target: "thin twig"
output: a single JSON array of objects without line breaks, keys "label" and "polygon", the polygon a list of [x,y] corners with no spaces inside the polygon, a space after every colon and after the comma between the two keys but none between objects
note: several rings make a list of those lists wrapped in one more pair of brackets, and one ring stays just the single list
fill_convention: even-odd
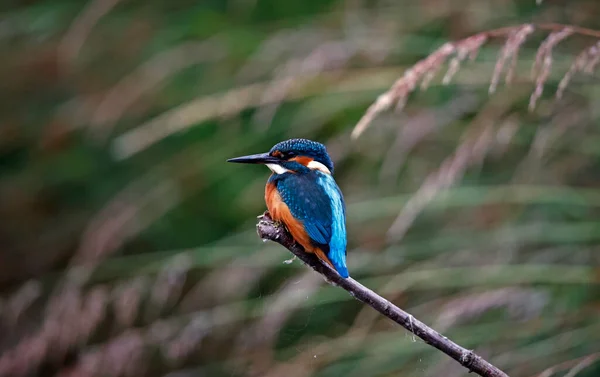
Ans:
[{"label": "thin twig", "polygon": [[286,248],[314,270],[325,277],[330,284],[338,286],[347,291],[356,299],[368,305],[420,338],[425,342],[448,355],[470,371],[484,377],[508,377],[508,375],[470,350],[465,349],[429,327],[410,314],[399,308],[373,291],[351,278],[342,278],[331,268],[323,263],[314,255],[306,253],[302,247],[296,243],[290,234],[282,227],[273,222],[268,213],[258,217],[257,232],[262,239],[277,242]]}]

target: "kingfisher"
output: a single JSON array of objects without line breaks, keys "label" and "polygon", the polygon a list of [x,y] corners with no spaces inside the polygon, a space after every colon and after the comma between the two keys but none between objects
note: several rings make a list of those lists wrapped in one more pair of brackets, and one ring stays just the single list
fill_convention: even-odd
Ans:
[{"label": "kingfisher", "polygon": [[295,240],[309,253],[314,253],[320,259],[335,269],[341,277],[345,278],[349,276],[346,264],[347,244],[345,217],[345,203],[342,193],[333,177],[334,166],[325,146],[320,143],[305,139],[291,139],[275,144],[269,152],[228,159],[227,162],[253,164],[265,164],[272,172],[265,186],[265,201],[272,219],[285,225]]}]

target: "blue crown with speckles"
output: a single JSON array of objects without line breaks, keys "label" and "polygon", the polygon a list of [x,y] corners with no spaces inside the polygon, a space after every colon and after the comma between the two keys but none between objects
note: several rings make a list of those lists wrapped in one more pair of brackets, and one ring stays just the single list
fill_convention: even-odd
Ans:
[{"label": "blue crown with speckles", "polygon": [[326,166],[333,175],[334,168],[333,163],[327,152],[326,148],[323,144],[310,140],[297,138],[299,139],[292,139],[281,142],[272,147],[269,153],[271,154],[276,151],[281,152],[285,158],[289,158],[297,156],[305,156],[313,158],[316,161]]}]

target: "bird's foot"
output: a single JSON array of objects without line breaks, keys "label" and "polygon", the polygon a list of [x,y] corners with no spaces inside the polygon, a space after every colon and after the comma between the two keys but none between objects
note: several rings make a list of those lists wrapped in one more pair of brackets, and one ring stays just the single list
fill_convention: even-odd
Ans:
[{"label": "bird's foot", "polygon": [[297,256],[295,255],[291,258],[283,261],[284,264],[291,264],[293,261],[297,259]]},{"label": "bird's foot", "polygon": [[279,220],[275,220],[271,217],[270,213],[267,209],[262,215],[257,216],[257,219],[264,221],[271,222],[273,226],[274,227],[278,229],[286,229],[284,224],[280,221]]},{"label": "bird's foot", "polygon": [[270,214],[270,213],[267,209],[264,213],[258,216],[257,215],[257,219],[262,220],[272,220]]}]

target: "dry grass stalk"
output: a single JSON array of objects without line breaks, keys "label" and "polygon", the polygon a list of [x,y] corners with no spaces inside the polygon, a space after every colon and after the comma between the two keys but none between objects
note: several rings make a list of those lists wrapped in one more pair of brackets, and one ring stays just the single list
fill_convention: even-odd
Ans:
[{"label": "dry grass stalk", "polygon": [[127,158],[147,148],[165,137],[184,130],[194,124],[213,118],[232,116],[246,108],[260,105],[260,96],[267,86],[263,83],[237,88],[224,93],[216,94],[196,99],[181,105],[158,116],[118,137],[115,141],[113,147],[113,152],[117,159]]},{"label": "dry grass stalk", "polygon": [[[274,357],[272,351],[283,327],[296,310],[301,307],[305,300],[314,295],[317,290],[321,287],[323,281],[311,271],[307,270],[300,278],[296,277],[288,281],[287,285],[280,290],[272,299],[264,304],[265,307],[269,308],[267,312],[259,321],[242,332],[238,338],[238,352],[241,358],[250,356],[248,362],[252,363],[254,369],[263,371],[271,368]],[[260,349],[263,350],[257,354],[251,350]]]},{"label": "dry grass stalk", "polygon": [[149,321],[159,316],[164,312],[172,308],[179,299],[180,299],[187,276],[189,268],[192,264],[191,258],[187,254],[182,254],[177,256],[174,260],[165,266],[160,272],[150,292],[150,299],[148,303],[148,308],[146,312],[146,319]]},{"label": "dry grass stalk", "polygon": [[[232,89],[226,92],[209,95],[192,100],[165,112],[134,128],[117,137],[112,146],[114,158],[121,159],[128,158],[152,146],[165,138],[211,119],[230,118],[249,108],[264,106],[262,94],[270,87],[274,87],[285,83],[272,80],[268,82],[259,82]],[[292,77],[294,81],[285,97],[286,101],[301,99],[323,92],[323,87],[333,88],[331,92],[341,92],[347,88],[332,87],[339,82],[342,74],[352,78],[363,75],[371,80],[366,79],[357,84],[350,84],[353,90],[370,90],[380,87],[380,69],[375,72],[366,72],[350,70],[323,72],[316,78],[301,76]],[[318,81],[319,86],[307,85]]]},{"label": "dry grass stalk", "polygon": [[117,376],[131,377],[144,375],[147,364],[147,349],[145,349],[146,343],[142,335],[136,331],[129,331],[111,340],[106,344],[82,355],[79,362],[73,368],[73,375],[94,376]]},{"label": "dry grass stalk", "polygon": [[564,29],[559,31],[553,32],[545,39],[537,50],[535,60],[533,66],[532,65],[531,77],[535,79],[540,73],[540,69],[542,68],[545,63],[544,59],[549,55],[551,55],[554,47],[563,40],[569,36],[573,34],[573,30],[569,26]]},{"label": "dry grass stalk", "polygon": [[525,24],[513,30],[509,36],[502,50],[496,63],[489,89],[490,94],[495,92],[499,83],[501,75],[508,60],[512,58],[513,59],[506,75],[506,81],[507,83],[511,82],[514,75],[514,72],[519,50],[527,38],[535,29],[533,25],[529,24]]},{"label": "dry grass stalk", "polygon": [[72,260],[72,266],[86,266],[90,269],[102,260],[116,252],[129,239],[141,231],[179,202],[179,192],[174,182],[162,176],[156,170],[152,170],[150,173],[131,183],[111,199],[107,205],[103,208],[92,218],[84,231],[80,245]]},{"label": "dry grass stalk", "polygon": [[97,0],[89,3],[74,21],[62,41],[59,47],[59,59],[64,68],[70,68],[73,64],[91,31],[96,24],[118,4],[120,0]]},{"label": "dry grass stalk", "polygon": [[14,377],[18,376],[29,375],[39,367],[45,360],[61,360],[72,347],[85,341],[105,317],[106,300],[108,296],[104,288],[100,287],[94,290],[84,297],[77,288],[65,287],[61,293],[51,299],[46,308],[43,322],[40,328],[22,339],[11,349],[3,353],[0,357],[0,376],[9,376]]},{"label": "dry grass stalk", "polygon": [[452,300],[444,305],[440,310],[437,323],[433,326],[441,331],[445,331],[453,326],[457,323],[463,321],[479,316],[488,311],[495,308],[505,307],[511,312],[516,312],[524,309],[528,311],[532,314],[537,314],[545,305],[548,300],[547,295],[543,292],[530,289],[512,288],[501,289],[466,295]]},{"label": "dry grass stalk", "polygon": [[117,325],[123,328],[132,327],[138,316],[141,302],[146,290],[148,289],[149,281],[144,277],[138,277],[120,284],[115,287],[112,292],[113,311]]},{"label": "dry grass stalk", "polygon": [[[490,87],[490,93],[495,91],[507,61],[512,58],[513,62],[506,75],[506,81],[509,82],[514,74],[514,66],[518,52],[528,36],[537,28],[532,25],[526,24],[520,26],[489,31],[478,34],[453,44],[446,44],[425,59],[419,62],[393,85],[391,89],[379,97],[367,110],[352,132],[354,138],[359,136],[379,113],[389,108],[394,102],[403,104],[418,80],[430,80],[433,72],[437,71],[451,53],[456,52],[456,56],[451,60],[449,69],[442,82],[447,85],[470,50],[472,54],[479,50],[489,37],[509,35],[496,63]],[[459,146],[454,154],[443,163],[439,170],[428,178],[418,191],[405,206],[389,231],[392,240],[400,239],[417,216],[440,190],[446,189],[462,176],[468,167],[481,162],[497,137],[490,137],[494,132],[489,123],[482,128],[482,133]],[[571,26],[549,24],[536,26],[538,29],[553,30],[538,50],[532,71],[536,78],[536,89],[530,97],[530,109],[534,108],[543,91],[543,86],[549,77],[552,64],[552,50],[560,42],[574,33],[600,38],[600,32]],[[559,85],[557,96],[561,96],[571,77],[578,71],[591,72],[600,61],[600,41],[579,55]]]},{"label": "dry grass stalk", "polygon": [[343,41],[332,41],[321,44],[312,51],[306,58],[300,59],[293,59],[278,69],[272,85],[268,86],[262,95],[259,104],[260,110],[255,116],[257,124],[270,124],[278,108],[294,87],[297,82],[298,76],[307,79],[313,78],[324,71],[342,68],[359,50],[351,43]]},{"label": "dry grass stalk", "polygon": [[592,354],[579,358],[573,360],[569,360],[565,361],[546,369],[541,373],[537,375],[531,377],[550,377],[559,371],[563,371],[570,367],[571,372],[574,368],[583,363],[589,365],[588,363],[593,362],[600,359],[600,351]]},{"label": "dry grass stalk", "polygon": [[598,63],[600,59],[600,41],[580,53],[574,61],[560,82],[556,94],[556,98],[561,99],[566,88],[575,74],[582,71],[591,74]]},{"label": "dry grass stalk", "polygon": [[[49,299],[44,310],[42,324],[0,355],[0,377],[8,376],[13,377],[32,375],[43,363],[61,360],[74,349],[83,350],[75,367],[67,371],[62,371],[63,375],[91,375],[132,376],[140,375],[147,346],[167,347],[166,356],[179,360],[185,357],[194,350],[207,332],[207,320],[203,318],[183,322],[178,319],[171,321],[158,320],[155,315],[145,331],[129,330],[140,315],[140,303],[149,297],[152,302],[151,310],[163,311],[172,307],[173,301],[179,298],[191,262],[186,254],[176,257],[166,265],[154,282],[154,290],[148,290],[150,282],[143,277],[137,277],[111,289],[102,285],[96,286],[87,291],[73,285],[66,285]],[[113,313],[120,329],[126,332],[107,340],[101,347],[86,350],[86,346],[101,325],[108,325],[112,317]],[[35,288],[27,284],[11,297],[8,302],[22,301],[21,296],[29,296]]]},{"label": "dry grass stalk", "polygon": [[481,47],[487,40],[487,35],[483,34],[480,34],[466,39],[460,43],[456,47],[456,56],[450,61],[448,70],[442,81],[445,84],[449,84],[451,80],[458,70],[459,70],[461,62],[468,56],[471,61],[475,60],[476,57]]},{"label": "dry grass stalk", "polygon": [[[564,107],[561,112],[556,114],[550,122],[550,126],[546,128],[539,128],[536,133],[527,156],[523,162],[524,167],[535,162],[541,162],[544,158],[548,158],[547,154],[555,144],[563,140],[567,131],[571,130],[586,120],[586,113],[579,111],[578,107],[576,105]],[[531,165],[530,168],[522,171],[522,178],[531,177]]]},{"label": "dry grass stalk", "polygon": [[199,43],[184,43],[161,53],[152,58],[143,64],[133,72],[122,79],[110,89],[90,116],[89,123],[90,131],[94,136],[104,140],[110,133],[115,124],[129,108],[145,95],[160,88],[169,78],[192,66],[208,61],[221,59],[224,55],[223,50],[217,42],[220,36],[218,36]]},{"label": "dry grass stalk", "polygon": [[437,171],[429,175],[417,191],[408,201],[388,231],[390,240],[395,241],[400,240],[416,218],[435,197],[439,192],[451,187],[456,181],[460,179],[469,167],[482,163],[487,154],[498,144],[504,142],[503,138],[498,136],[499,132],[505,133],[505,129],[499,129],[494,125],[508,110],[517,98],[523,96],[520,91],[515,91],[515,96],[502,97],[492,102],[482,109],[470,128],[466,132],[464,141],[458,146],[453,154],[444,160]]},{"label": "dry grass stalk", "polygon": [[480,102],[475,95],[466,94],[457,96],[441,107],[433,110],[429,109],[424,110],[417,114],[408,118],[400,128],[393,143],[384,157],[379,176],[382,181],[396,182],[401,172],[401,169],[409,154],[420,143],[433,133],[440,130],[461,118],[465,114],[478,108]]},{"label": "dry grass stalk", "polygon": [[207,328],[206,321],[202,318],[197,318],[193,320],[186,326],[169,342],[163,345],[162,350],[166,358],[172,362],[178,363],[187,357],[195,350],[196,350],[203,340],[209,333],[209,329]]},{"label": "dry grass stalk", "polygon": [[[81,353],[72,367],[60,371],[60,376],[66,376],[97,376],[130,377],[146,375],[147,369],[151,362],[155,365],[167,362],[171,367],[179,364],[196,350],[207,334],[206,319],[198,317],[189,321],[184,327],[176,321],[157,321],[147,328],[130,329],[110,339],[104,343],[81,349]],[[164,359],[156,360],[157,351]]]},{"label": "dry grass stalk", "polygon": [[589,48],[589,52],[590,58],[584,69],[584,73],[591,74],[595,71],[596,67],[600,61],[600,41],[595,44],[597,45],[592,46]]},{"label": "dry grass stalk", "polygon": [[578,363],[571,369],[570,369],[568,373],[563,376],[565,377],[575,377],[580,372],[586,368],[591,365],[599,358],[598,355],[590,355],[583,360]]},{"label": "dry grass stalk", "polygon": [[395,82],[391,89],[379,96],[377,100],[369,107],[352,132],[352,137],[357,138],[368,126],[378,114],[388,109],[395,104],[397,108],[401,107],[410,93],[414,90],[417,84],[424,78],[427,73],[437,70],[456,49],[455,45],[451,43],[446,43],[432,54],[405,72],[403,76]]},{"label": "dry grass stalk", "polygon": [[400,214],[393,223],[388,232],[390,239],[396,241],[402,238],[415,219],[440,191],[451,187],[465,172],[468,167],[478,162],[482,161],[495,139],[492,125],[488,124],[473,136],[470,137],[457,148],[454,154],[445,160],[437,171],[429,176],[417,191],[405,205]]},{"label": "dry grass stalk", "polygon": [[286,61],[284,65],[288,64],[290,56],[296,54],[309,54],[314,47],[320,44],[325,40],[333,38],[327,30],[319,29],[315,29],[313,24],[311,28],[300,28],[286,29],[278,32],[266,39],[247,60],[239,70],[236,76],[236,82],[245,83],[257,80],[264,76],[268,75],[276,66],[272,63],[277,62]]},{"label": "dry grass stalk", "polygon": [[563,30],[551,33],[541,45],[537,52],[534,64],[532,70],[532,75],[536,80],[536,87],[530,99],[529,108],[532,111],[535,107],[538,100],[542,95],[545,82],[547,81],[550,75],[553,60],[552,59],[552,50],[561,41],[573,34],[573,30],[567,27]]},{"label": "dry grass stalk", "polygon": [[17,291],[10,296],[8,300],[4,303],[2,312],[0,310],[0,319],[5,319],[9,325],[14,325],[22,314],[42,295],[42,287],[39,281],[31,280],[22,285]]},{"label": "dry grass stalk", "polygon": [[[459,69],[462,62],[469,54],[473,60],[482,46],[491,38],[502,37],[508,37],[497,59],[489,88],[490,94],[495,92],[507,62],[511,60],[505,78],[506,83],[510,83],[515,75],[516,64],[518,60],[518,53],[528,36],[536,30],[551,31],[550,35],[540,47],[532,70],[536,74],[536,88],[530,99],[530,108],[534,108],[542,93],[544,84],[548,79],[552,62],[551,53],[553,48],[560,42],[569,36],[575,34],[600,39],[600,31],[593,30],[570,25],[552,24],[526,24],[482,32],[459,41],[445,44],[424,59],[418,62],[393,84],[389,90],[379,96],[375,102],[369,107],[356,125],[352,132],[352,138],[357,139],[375,118],[379,114],[387,110],[395,104],[397,109],[402,108],[409,94],[411,94],[419,81],[422,90],[426,89],[440,68],[452,54],[457,53],[449,63],[448,70],[441,83],[447,85]],[[560,98],[573,75],[580,71],[591,73],[600,62],[600,41],[580,54],[561,81],[556,96]]]}]

